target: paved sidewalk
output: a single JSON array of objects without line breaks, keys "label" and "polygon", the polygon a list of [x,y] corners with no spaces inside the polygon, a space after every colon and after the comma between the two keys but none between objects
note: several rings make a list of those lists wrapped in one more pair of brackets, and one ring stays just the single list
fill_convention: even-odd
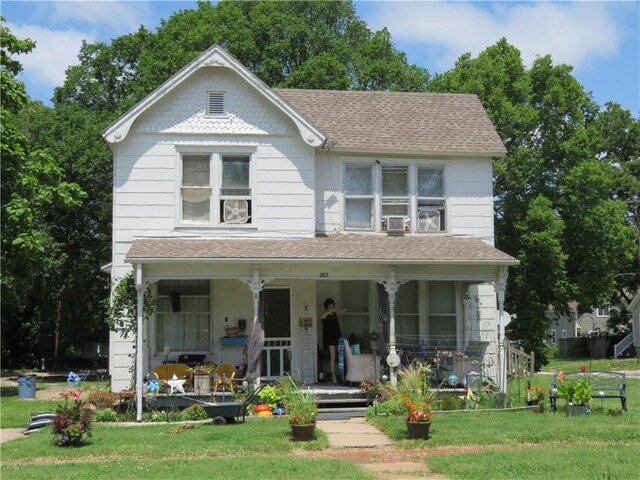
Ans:
[{"label": "paved sidewalk", "polygon": [[391,439],[370,424],[366,422],[364,418],[352,418],[348,420],[322,420],[317,422],[317,427],[324,432],[327,436],[331,447],[366,448],[382,447],[392,445]]}]

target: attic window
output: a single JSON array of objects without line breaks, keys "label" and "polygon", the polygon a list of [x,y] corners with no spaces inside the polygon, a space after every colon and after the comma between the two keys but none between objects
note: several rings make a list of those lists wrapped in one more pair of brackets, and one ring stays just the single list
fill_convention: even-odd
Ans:
[{"label": "attic window", "polygon": [[227,113],[225,111],[224,96],[224,92],[207,92],[207,115],[212,116],[223,116]]}]

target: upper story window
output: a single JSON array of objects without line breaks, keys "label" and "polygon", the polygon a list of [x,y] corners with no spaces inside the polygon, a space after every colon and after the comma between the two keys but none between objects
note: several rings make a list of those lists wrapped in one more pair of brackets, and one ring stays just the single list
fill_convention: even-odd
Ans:
[{"label": "upper story window", "polygon": [[610,315],[610,306],[608,305],[600,307],[597,310],[597,316],[605,317]]},{"label": "upper story window", "polygon": [[430,168],[418,167],[417,172],[417,232],[436,232],[445,231],[445,202],[443,184],[443,168]]},{"label": "upper story window", "polygon": [[424,167],[413,165],[399,165],[379,164],[347,164],[345,168],[344,192],[345,198],[345,228],[365,230],[395,230],[424,233],[446,232],[445,216],[444,171],[443,167]]},{"label": "upper story window", "polygon": [[211,195],[212,191],[210,181],[211,177],[210,172],[211,155],[183,155],[182,160],[182,185],[181,189],[182,219],[185,222],[200,222],[209,223],[211,220]]},{"label": "upper story window", "polygon": [[374,196],[373,165],[347,165],[345,173],[345,224],[346,228],[359,229],[373,229],[374,205]]},{"label": "upper story window", "polygon": [[225,101],[225,97],[224,92],[215,92],[211,91],[207,93],[207,97],[206,112],[207,116],[222,116],[226,115]]},{"label": "upper story window", "polygon": [[[220,224],[243,224],[252,223],[251,155],[245,154],[226,154],[182,153],[181,158],[180,207],[181,223],[186,224],[201,224],[205,225]],[[219,208],[211,208],[217,204]]]},{"label": "upper story window", "polygon": [[382,214],[383,217],[391,215],[405,216],[409,215],[409,211],[410,201],[408,185],[408,167],[404,166],[382,166],[381,194]]},{"label": "upper story window", "polygon": [[220,223],[232,223],[239,224],[250,223],[252,202],[251,201],[250,174],[250,157],[247,155],[231,155],[222,157],[222,181],[220,193]]}]

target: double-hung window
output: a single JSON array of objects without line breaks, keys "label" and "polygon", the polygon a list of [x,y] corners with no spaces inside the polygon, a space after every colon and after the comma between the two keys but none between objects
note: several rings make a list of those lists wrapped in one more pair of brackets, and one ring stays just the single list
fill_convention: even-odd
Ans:
[{"label": "double-hung window", "polygon": [[225,223],[240,224],[251,223],[252,205],[251,199],[250,176],[250,155],[222,155],[222,178],[220,194],[220,222]]},{"label": "double-hung window", "polygon": [[184,154],[182,158],[181,210],[182,214],[182,221],[189,223],[211,223],[211,193],[212,195],[210,170],[211,160],[210,155],[202,154]]},{"label": "double-hung window", "polygon": [[180,222],[184,224],[196,224],[207,225],[224,224],[228,225],[252,223],[251,154],[196,153],[186,152],[181,154],[180,211]]},{"label": "double-hung window", "polygon": [[408,166],[382,166],[381,185],[381,193],[382,215],[384,217],[391,215],[396,216],[409,216],[409,210],[410,200],[408,186]]},{"label": "double-hung window", "polygon": [[443,183],[443,168],[421,167],[417,167],[417,232],[434,233],[446,230],[445,219],[445,201]]},{"label": "double-hung window", "polygon": [[373,229],[374,205],[374,192],[373,169],[373,165],[347,165],[345,172],[345,227],[348,229]]}]

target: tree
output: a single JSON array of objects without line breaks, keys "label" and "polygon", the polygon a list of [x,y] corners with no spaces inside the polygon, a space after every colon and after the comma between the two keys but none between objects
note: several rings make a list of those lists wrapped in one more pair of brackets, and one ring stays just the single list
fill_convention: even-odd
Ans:
[{"label": "tree", "polygon": [[509,326],[509,337],[537,353],[538,366],[545,363],[544,346],[548,324],[545,313],[550,306],[557,312],[566,312],[569,301],[578,300],[581,312],[608,303],[616,287],[615,274],[632,270],[637,246],[634,242],[633,208],[637,209],[638,181],[638,120],[632,118],[629,112],[609,104],[602,111],[571,73],[571,66],[554,65],[550,56],[538,57],[529,69],[525,68],[518,50],[502,39],[473,58],[468,54],[461,56],[452,70],[434,78],[429,87],[430,91],[477,93],[508,149],[507,157],[494,160],[495,190],[496,246],[519,259],[522,263],[511,271],[506,301],[506,309],[518,316]]},{"label": "tree", "polygon": [[45,305],[59,304],[66,286],[62,284],[48,291],[49,296],[36,303],[31,301],[38,280],[46,270],[55,271],[64,257],[63,245],[56,238],[55,232],[57,220],[79,206],[85,194],[76,183],[65,181],[65,173],[48,151],[34,146],[20,129],[20,115],[29,101],[22,83],[15,78],[22,69],[20,63],[12,59],[12,55],[30,52],[35,44],[29,40],[18,40],[5,25],[0,25],[1,59],[0,72],[2,83],[1,133],[2,175],[2,332],[2,356],[4,364],[10,366],[25,360],[25,355],[42,352],[43,327],[40,315]]}]

